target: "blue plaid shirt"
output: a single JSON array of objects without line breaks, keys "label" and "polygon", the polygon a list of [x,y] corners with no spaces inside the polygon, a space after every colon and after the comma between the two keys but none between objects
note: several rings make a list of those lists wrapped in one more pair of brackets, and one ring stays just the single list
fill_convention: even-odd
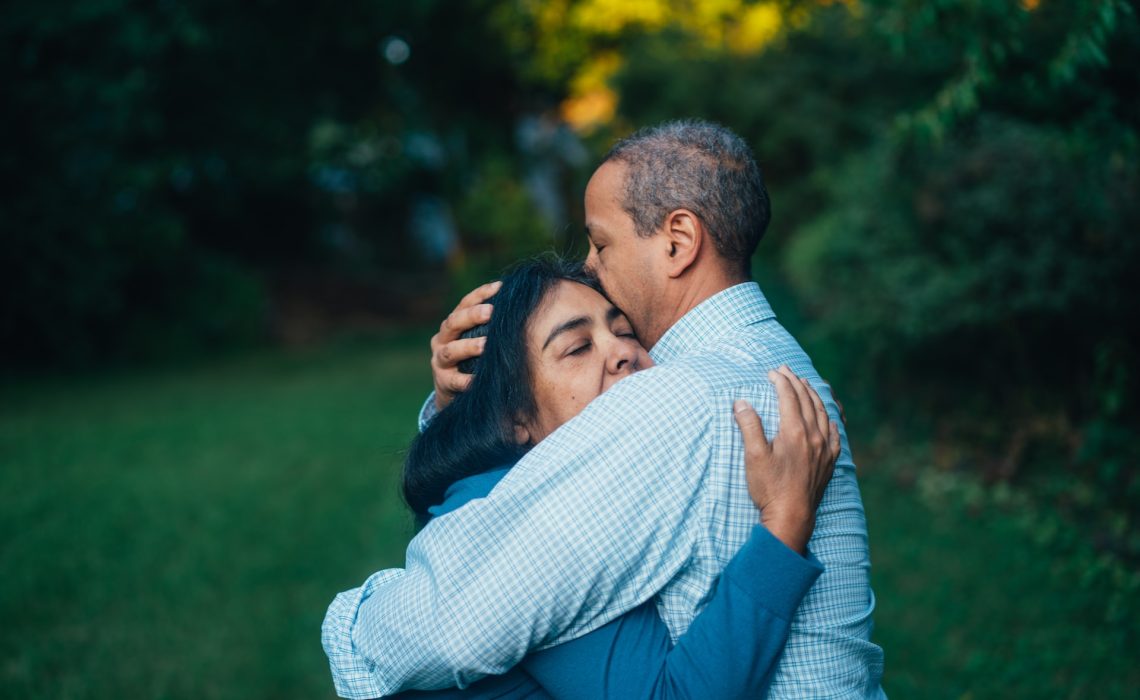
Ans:
[{"label": "blue plaid shirt", "polygon": [[[771,437],[779,420],[775,390],[765,375],[783,363],[812,382],[834,419],[839,416],[830,392],[799,345],[778,322],[756,283],[743,283],[719,293],[687,313],[650,352],[658,365],[622,380],[528,453],[487,497],[433,521],[408,545],[406,567],[374,573],[363,586],[337,595],[326,616],[321,635],[339,695],[348,698],[377,697],[412,688],[463,687],[486,675],[504,673],[532,649],[548,647],[591,631],[656,595],[658,610],[676,641],[706,604],[718,574],[746,540],[758,518],[744,479],[742,439],[733,419],[732,402],[741,397],[753,403]],[[851,456],[844,433],[841,455],[820,507],[809,547],[825,569],[797,612],[768,696],[775,698],[881,698],[882,650],[870,641],[874,597],[870,589],[867,529]]]}]

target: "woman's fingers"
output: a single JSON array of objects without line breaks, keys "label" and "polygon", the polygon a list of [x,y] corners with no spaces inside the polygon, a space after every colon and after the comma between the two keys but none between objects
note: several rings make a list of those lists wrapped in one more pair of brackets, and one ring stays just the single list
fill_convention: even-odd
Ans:
[{"label": "woman's fingers", "polygon": [[807,391],[799,377],[787,366],[783,365],[779,369],[790,381],[798,399],[801,415],[805,428],[813,427],[817,425],[814,413],[814,408],[808,395]]},{"label": "woman's fingers", "polygon": [[838,458],[841,451],[841,445],[839,432],[837,423],[834,421],[829,421],[829,437],[828,442],[831,454],[831,459],[833,467]]},{"label": "woman's fingers", "polygon": [[[771,451],[771,446],[767,438],[760,418],[751,405],[745,400],[739,399],[734,402],[733,408],[735,420],[742,433],[745,451],[747,456],[764,455]],[[747,467],[753,467],[750,462]]]},{"label": "woman's fingers", "polygon": [[833,387],[825,379],[824,382],[828,387],[832,395],[832,399],[836,405],[842,422],[846,426],[847,420],[846,422],[845,410],[843,405]]},{"label": "woman's fingers", "polygon": [[825,407],[819,395],[806,379],[800,379],[807,391],[812,403],[817,426],[821,435],[827,436],[829,432],[829,426],[830,420]]},{"label": "woman's fingers", "polygon": [[802,412],[799,406],[799,399],[792,382],[781,370],[771,370],[768,375],[769,379],[776,387],[780,417],[780,431],[798,438],[802,436],[805,428],[802,418]]}]

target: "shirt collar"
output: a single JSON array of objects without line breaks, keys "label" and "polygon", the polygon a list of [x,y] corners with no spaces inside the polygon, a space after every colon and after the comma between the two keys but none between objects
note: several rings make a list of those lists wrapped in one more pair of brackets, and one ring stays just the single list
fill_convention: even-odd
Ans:
[{"label": "shirt collar", "polygon": [[734,330],[776,317],[756,282],[746,282],[726,289],[705,300],[688,312],[670,328],[649,352],[655,363],[666,363],[704,344],[715,340]]}]

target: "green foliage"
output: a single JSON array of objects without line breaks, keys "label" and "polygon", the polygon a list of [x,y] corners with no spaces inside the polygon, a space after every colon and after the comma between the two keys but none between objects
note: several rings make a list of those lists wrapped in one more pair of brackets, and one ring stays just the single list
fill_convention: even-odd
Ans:
[{"label": "green foliage", "polygon": [[[907,416],[894,418],[940,435],[941,469],[971,468],[987,481],[1015,480],[1109,551],[1134,562],[1140,553],[1136,539],[1127,533],[1140,513],[1138,448],[1123,438],[1140,424],[1132,369],[1140,358],[1140,335],[1129,319],[1140,289],[1131,271],[1140,263],[1140,246],[1133,235],[1140,223],[1140,189],[1135,72],[1120,71],[1140,51],[1140,31],[1129,6],[1118,3],[1049,3],[1036,14],[1009,7],[948,2],[912,7],[894,4],[866,15],[873,28],[890,27],[898,54],[926,71],[949,76],[929,99],[918,93],[871,143],[814,175],[827,207],[795,232],[784,254],[785,273],[813,318],[807,338],[831,351],[833,376],[857,396],[876,397],[884,419],[906,405]],[[1074,53],[1068,49],[1075,40],[1101,48]]]},{"label": "green foliage", "polygon": [[[0,66],[0,123],[9,144],[0,160],[0,179],[6,193],[0,209],[3,242],[0,325],[6,339],[0,357],[7,365],[65,365],[127,360],[242,342],[265,333],[264,281],[279,270],[306,266],[378,272],[423,265],[405,230],[416,194],[459,200],[484,155],[510,152],[514,86],[504,49],[482,19],[490,3],[342,3],[323,5],[288,0],[269,9],[257,3],[171,2],[143,6],[117,1],[85,0],[59,5],[18,0],[0,17],[0,38],[12,59]],[[403,64],[384,57],[390,37],[412,47]]]},{"label": "green foliage", "polygon": [[921,469],[914,487],[902,486],[895,476],[932,458],[925,448],[908,452],[903,444],[891,442],[884,451],[861,455],[861,464],[878,466],[861,477],[870,530],[874,564],[872,580],[877,602],[875,635],[888,654],[884,688],[891,697],[1006,698],[1130,697],[1140,680],[1134,668],[1116,667],[1120,649],[1132,648],[1140,635],[1140,611],[1136,607],[1140,573],[1101,549],[1067,518],[1006,485],[988,487],[968,475]]},{"label": "green foliage", "polygon": [[470,255],[477,259],[485,259],[492,265],[507,265],[521,258],[550,248],[554,245],[556,231],[543,221],[531,197],[517,176],[513,174],[510,162],[503,159],[487,159],[460,201],[457,213],[460,227]]},{"label": "green foliage", "polygon": [[1133,232],[1140,210],[1135,204],[1140,172],[1130,143],[1111,150],[1089,139],[1071,139],[1057,131],[1008,120],[984,119],[946,143],[933,147],[882,146],[840,168],[830,178],[835,207],[800,232],[788,253],[789,272],[809,302],[828,308],[829,323],[842,330],[879,336],[883,345],[916,344],[961,333],[996,332],[1001,326],[1021,320],[1046,319],[1056,330],[1097,328],[1126,312],[1129,269],[1140,254]]}]

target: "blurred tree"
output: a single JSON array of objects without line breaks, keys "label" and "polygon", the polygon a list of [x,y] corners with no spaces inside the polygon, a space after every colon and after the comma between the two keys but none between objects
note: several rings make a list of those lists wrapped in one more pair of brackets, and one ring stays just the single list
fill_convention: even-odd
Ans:
[{"label": "blurred tree", "polygon": [[813,330],[825,345],[849,349],[835,355],[845,376],[871,385],[886,407],[899,395],[937,420],[940,433],[956,445],[971,445],[986,478],[1043,482],[1060,504],[1083,480],[1099,495],[1084,500],[1084,516],[1098,524],[1101,540],[1140,556],[1140,544],[1119,526],[1140,515],[1140,474],[1137,448],[1111,437],[1134,431],[1140,420],[1132,371],[1140,357],[1140,332],[1130,317],[1140,288],[1130,270],[1140,263],[1140,248],[1133,234],[1140,222],[1140,177],[1138,143],[1140,80],[1134,70],[1140,50],[1140,27],[1131,5],[1121,2],[1051,2],[1016,5],[957,2],[863,4],[867,40],[890,45],[904,71],[916,66],[946,77],[916,92],[869,144],[816,175],[827,206],[795,234],[786,255],[788,277],[821,320]]},{"label": "blurred tree", "polygon": [[224,345],[261,333],[267,316],[264,278],[289,267],[318,265],[370,270],[421,265],[424,258],[406,233],[419,194],[461,199],[484,156],[512,152],[514,117],[522,111],[511,64],[482,16],[501,3],[340,3],[323,7],[297,2],[228,3],[206,0],[139,5],[121,0],[80,0],[64,3],[14,2],[0,19],[0,36],[9,58],[1,68],[0,125],[9,143],[0,159],[4,197],[0,217],[4,240],[0,327],[6,340],[0,355],[9,365],[75,363],[144,357]]}]

